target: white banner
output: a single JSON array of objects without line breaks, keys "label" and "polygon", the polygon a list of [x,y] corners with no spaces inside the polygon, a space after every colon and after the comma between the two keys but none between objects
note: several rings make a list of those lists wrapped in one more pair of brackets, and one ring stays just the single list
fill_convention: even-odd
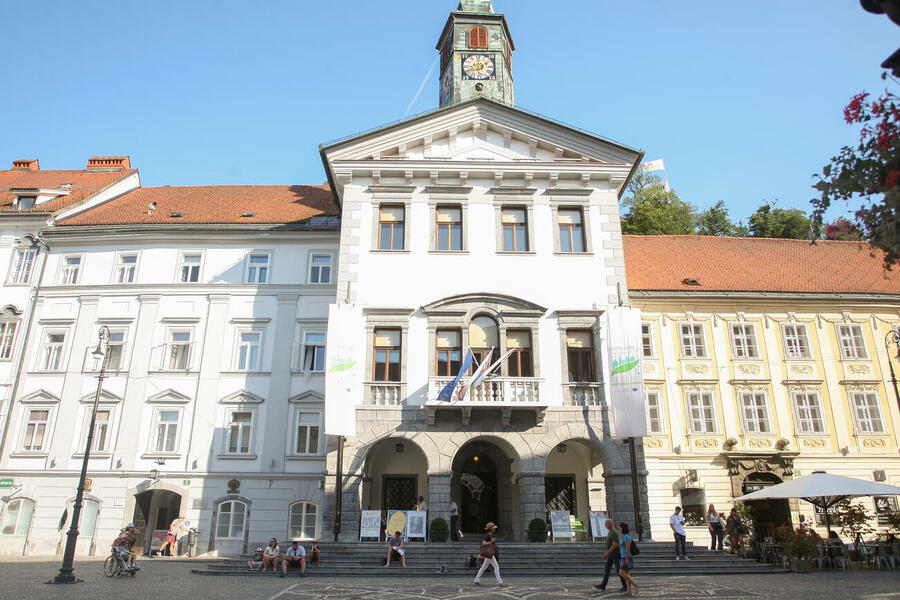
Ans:
[{"label": "white banner", "polygon": [[639,309],[628,307],[611,307],[608,312],[610,393],[614,430],[616,438],[641,437],[647,435],[647,428],[641,362],[642,352],[641,329],[641,314]]},{"label": "white banner", "polygon": [[365,353],[365,324],[361,307],[356,304],[332,304],[329,308],[328,328],[326,349],[325,406],[325,434],[337,436],[356,436],[356,407],[362,402]]},{"label": "white banner", "polygon": [[664,161],[662,158],[651,161],[645,162],[640,164],[642,172],[665,171],[665,166]]}]

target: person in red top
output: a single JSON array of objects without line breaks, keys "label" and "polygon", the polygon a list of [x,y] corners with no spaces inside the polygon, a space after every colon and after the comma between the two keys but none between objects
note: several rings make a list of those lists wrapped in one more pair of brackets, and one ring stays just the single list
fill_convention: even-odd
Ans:
[{"label": "person in red top", "polygon": [[131,549],[135,541],[137,532],[133,523],[129,523],[112,544],[113,551],[118,553],[122,557],[126,564],[126,569],[133,570],[137,568],[135,565],[135,554]]}]

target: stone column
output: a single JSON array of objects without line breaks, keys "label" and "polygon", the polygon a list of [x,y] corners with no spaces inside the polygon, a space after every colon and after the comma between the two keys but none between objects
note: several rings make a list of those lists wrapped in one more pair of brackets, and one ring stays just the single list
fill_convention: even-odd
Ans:
[{"label": "stone column", "polygon": [[[617,470],[604,473],[606,492],[606,505],[611,518],[617,524],[623,521],[628,524],[632,532],[636,532],[636,523],[632,493],[631,470]],[[648,507],[647,473],[644,469],[638,471],[644,527],[643,536],[645,540],[651,539],[651,532]]]},{"label": "stone column", "polygon": [[[520,474],[518,487],[520,491],[522,513],[522,522],[520,531],[527,531],[529,522],[535,518],[545,519],[546,509],[545,482],[545,472],[534,472],[526,473],[524,472]],[[520,539],[525,540],[525,534],[519,533]]]},{"label": "stone column", "polygon": [[449,528],[450,520],[451,480],[452,473],[443,471],[428,471],[428,496],[427,500],[428,506],[428,525],[430,529],[430,522],[436,518],[441,518],[445,520]]}]

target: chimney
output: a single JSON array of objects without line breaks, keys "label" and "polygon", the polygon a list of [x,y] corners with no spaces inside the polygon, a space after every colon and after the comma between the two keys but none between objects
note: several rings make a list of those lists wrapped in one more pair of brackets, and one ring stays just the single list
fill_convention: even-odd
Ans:
[{"label": "chimney", "polygon": [[36,159],[24,159],[14,160],[12,164],[12,170],[23,171],[39,171],[39,160],[35,158]]},{"label": "chimney", "polygon": [[97,156],[89,158],[86,170],[91,171],[117,171],[131,168],[129,156]]}]

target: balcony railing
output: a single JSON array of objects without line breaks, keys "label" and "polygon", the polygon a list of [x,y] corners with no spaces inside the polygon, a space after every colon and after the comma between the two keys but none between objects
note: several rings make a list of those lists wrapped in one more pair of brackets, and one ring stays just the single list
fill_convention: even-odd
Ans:
[{"label": "balcony railing", "polygon": [[378,405],[389,406],[400,405],[403,403],[402,382],[367,382],[365,385],[365,392],[364,403],[367,405]]},{"label": "balcony railing", "polygon": [[[541,404],[540,394],[541,379],[537,378],[505,377],[489,377],[479,386],[470,391],[462,402],[466,404]],[[453,378],[447,377],[431,377],[429,381],[429,388],[428,401],[436,401],[440,392]],[[458,387],[450,401],[455,403],[458,399]]]},{"label": "balcony railing", "polygon": [[563,384],[565,390],[564,399],[565,405],[572,406],[595,406],[600,405],[602,396],[600,383],[586,382],[571,382]]}]

